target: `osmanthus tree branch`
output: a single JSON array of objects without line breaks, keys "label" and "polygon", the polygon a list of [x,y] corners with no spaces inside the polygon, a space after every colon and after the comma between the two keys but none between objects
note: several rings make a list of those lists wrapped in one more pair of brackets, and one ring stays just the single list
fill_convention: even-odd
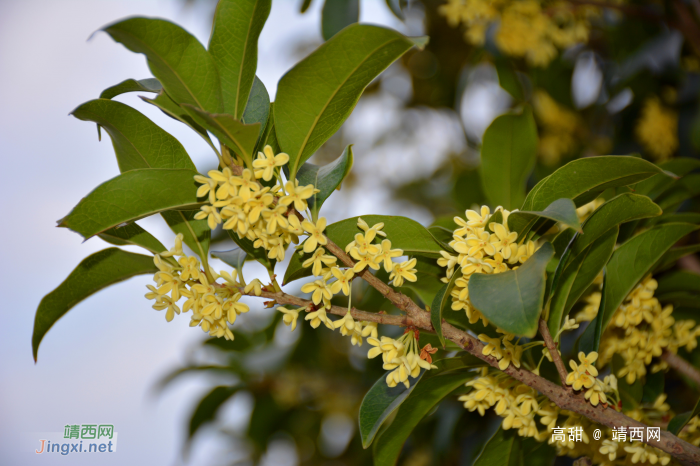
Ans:
[{"label": "osmanthus tree branch", "polygon": [[661,357],[669,366],[695,383],[700,388],[700,371],[695,367],[684,359],[676,354],[668,351],[664,351]]},{"label": "osmanthus tree branch", "polygon": [[546,346],[556,367],[563,387],[570,391],[566,383],[568,373],[554,341],[549,331],[547,323],[544,319],[539,319],[539,329],[540,333],[543,337]]},{"label": "osmanthus tree branch", "polygon": [[[529,371],[509,365],[503,372],[538,391],[562,409],[578,413],[597,423],[610,427],[637,427],[646,428],[646,425],[602,404],[593,407],[581,393],[575,394]],[[400,318],[400,325],[409,325],[434,332],[429,313],[425,311],[406,295],[395,291],[365,268],[358,275],[376,289],[399,309],[405,312],[407,319]],[[660,432],[660,441],[650,440],[645,436],[643,441],[671,455],[682,464],[700,466],[700,449],[664,430]],[[467,351],[498,369],[498,360],[482,353],[484,344],[466,332],[456,328],[443,320],[442,325],[443,335]],[[354,261],[336,244],[327,237],[326,248],[340,260],[346,267],[354,267]],[[357,315],[357,319],[389,323],[367,318],[369,313],[363,313]],[[348,311],[343,308],[334,312],[332,307],[331,314],[343,315]],[[273,293],[267,297],[276,299]],[[376,314],[382,318],[390,317]],[[552,356],[559,353],[553,351]]]},{"label": "osmanthus tree branch", "polygon": [[[562,409],[578,413],[597,423],[610,427],[639,427],[646,428],[647,426],[609,407],[605,407],[601,404],[594,407],[580,394],[575,394],[527,370],[510,365],[503,372],[538,391]],[[406,309],[407,316],[380,314],[351,308],[351,314],[355,320],[374,322],[381,324],[400,326],[410,326],[434,332],[429,313],[420,309],[416,312],[412,306],[419,307],[415,303]],[[648,440],[645,435],[643,441],[670,454],[679,462],[686,465],[700,465],[700,449],[662,429],[660,433],[660,441]],[[442,326],[444,336],[465,350],[498,369],[498,360],[482,353],[484,344],[467,333],[443,321]],[[261,297],[273,300],[280,304],[298,306],[310,309],[314,304],[310,301],[281,292],[262,291]],[[343,316],[349,311],[346,307],[332,306],[329,311],[333,315]],[[248,294],[254,296],[252,292]]]}]

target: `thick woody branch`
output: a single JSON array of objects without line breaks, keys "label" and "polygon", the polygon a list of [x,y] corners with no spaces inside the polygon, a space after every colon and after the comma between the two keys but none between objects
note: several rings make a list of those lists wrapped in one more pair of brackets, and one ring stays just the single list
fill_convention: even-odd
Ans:
[{"label": "thick woody branch", "polygon": [[[503,372],[538,391],[562,409],[578,413],[597,423],[610,427],[647,427],[646,425],[627,416],[609,407],[605,407],[601,404],[593,406],[580,394],[574,394],[566,389],[528,371],[509,365]],[[398,308],[406,313],[412,326],[434,332],[429,313],[422,309],[408,297],[395,291],[365,268],[358,275],[375,288]],[[671,455],[682,464],[700,466],[700,449],[666,431],[660,431],[660,441],[644,440],[648,444],[660,449]],[[498,360],[482,353],[484,344],[467,333],[454,327],[443,320],[442,325],[443,335],[467,351],[498,369]],[[348,267],[354,267],[354,261],[337,245],[328,238],[326,248]],[[559,353],[552,351],[552,356]]]},{"label": "thick woody branch", "polygon": [[692,381],[695,384],[700,388],[700,371],[687,361],[676,354],[668,351],[664,351],[661,357],[669,366]]},{"label": "thick woody branch", "polygon": [[568,375],[568,371],[567,371],[563,361],[554,341],[548,329],[547,321],[540,319],[539,322],[539,331],[542,336],[556,367],[563,387],[568,389],[566,383],[566,379]]}]

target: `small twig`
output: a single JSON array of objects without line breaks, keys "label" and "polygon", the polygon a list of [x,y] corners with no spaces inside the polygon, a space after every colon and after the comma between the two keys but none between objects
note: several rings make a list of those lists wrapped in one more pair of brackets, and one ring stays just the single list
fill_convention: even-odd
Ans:
[{"label": "small twig", "polygon": [[700,388],[700,371],[687,361],[676,354],[668,351],[664,351],[661,357],[668,365],[678,372],[694,382]]},{"label": "small twig", "polygon": [[548,329],[547,322],[543,319],[539,319],[539,330],[542,336],[556,367],[563,387],[570,391],[570,389],[566,384],[566,379],[568,375],[568,372],[558,351],[555,343]]}]

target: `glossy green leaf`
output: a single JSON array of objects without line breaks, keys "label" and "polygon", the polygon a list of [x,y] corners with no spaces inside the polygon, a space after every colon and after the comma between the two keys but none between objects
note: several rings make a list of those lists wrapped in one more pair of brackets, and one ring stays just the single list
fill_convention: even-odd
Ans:
[{"label": "glossy green leaf", "polygon": [[240,273],[246,258],[247,254],[242,248],[238,247],[230,250],[224,251],[212,251],[211,254],[212,257],[217,258],[235,269]]},{"label": "glossy green leaf", "polygon": [[[427,229],[414,220],[405,217],[391,216],[368,215],[360,217],[371,226],[378,223],[383,222],[384,226],[383,230],[392,244],[392,249],[402,249],[407,256],[416,255],[430,257],[440,257],[441,246],[433,237]],[[362,232],[357,225],[358,217],[354,217],[327,226],[324,232],[332,241],[342,248],[354,240],[355,235]],[[305,253],[302,257],[295,253],[292,258],[285,274],[284,284],[311,275],[311,268],[303,268],[302,263],[312,255]]]},{"label": "glossy green leaf", "polygon": [[160,109],[164,113],[170,117],[185,124],[195,131],[199,136],[203,138],[212,149],[218,154],[218,150],[214,145],[206,130],[198,123],[197,123],[189,113],[162,91],[153,99],[151,99],[141,96],[140,97],[143,101],[152,105]]},{"label": "glossy green leaf", "polygon": [[189,210],[196,209],[199,205],[196,195],[197,186],[193,178],[198,172],[187,169],[140,169],[126,172],[101,184],[79,202],[69,214],[61,220],[58,226],[68,228],[80,234],[87,239],[123,223],[129,223],[156,213],[173,209]]},{"label": "glossy green leaf", "polygon": [[111,248],[95,253],[83,260],[59,286],[42,299],[36,312],[32,339],[33,359],[37,360],[39,346],[43,338],[56,321],[64,315],[74,306],[91,295],[113,284],[120,282],[137,275],[157,273],[152,256],[141,255],[124,251],[118,248]]},{"label": "glossy green leaf", "polygon": [[662,172],[660,168],[653,164],[640,158],[631,156],[603,156],[599,157],[586,157],[572,161],[557,170],[551,175],[543,179],[530,191],[523,205],[522,210],[541,210],[557,199],[566,198],[572,199],[577,207],[590,202],[606,189],[630,185]]},{"label": "glossy green leaf", "polygon": [[360,406],[358,419],[363,448],[368,448],[373,441],[379,429],[383,423],[404,401],[415,388],[426,371],[422,370],[420,375],[415,379],[411,379],[411,384],[408,389],[402,384],[392,387],[388,387],[386,380],[386,376],[381,376],[364,397]]},{"label": "glossy green leaf", "polygon": [[200,220],[195,220],[194,217],[198,211],[192,210],[182,211],[184,210],[171,210],[162,212],[161,215],[171,229],[177,234],[182,234],[184,243],[197,254],[203,262],[206,262],[208,252],[211,238],[211,232],[206,219]]},{"label": "glossy green leaf", "polygon": [[635,193],[647,196],[652,199],[655,199],[678,181],[677,177],[681,177],[695,170],[700,168],[700,160],[697,159],[680,157],[672,159],[660,164],[660,168],[665,172],[653,176],[632,186]]},{"label": "glossy green leaf", "polygon": [[108,243],[121,246],[126,245],[135,245],[143,248],[154,254],[159,254],[168,250],[163,244],[148,232],[135,223],[131,223],[126,225],[112,228],[98,235],[102,239]]},{"label": "glossy green leaf", "polygon": [[443,399],[453,391],[478,374],[471,368],[483,366],[485,364],[474,357],[466,357],[466,359],[454,358],[434,362],[438,368],[427,372],[398,409],[396,416],[391,425],[380,434],[374,443],[373,453],[375,465],[392,465],[396,463],[402,447],[407,438],[418,423]]},{"label": "glossy green leaf", "polygon": [[667,223],[672,222],[689,223],[700,224],[700,213],[688,212],[676,213],[675,211],[670,213],[662,215],[656,219],[656,223]]},{"label": "glossy green leaf", "polygon": [[584,224],[583,230],[585,234],[580,236],[574,245],[576,253],[584,249],[614,227],[623,223],[638,219],[659,216],[662,212],[658,205],[657,205],[646,196],[629,193],[624,193],[609,200],[594,211]]},{"label": "glossy green leaf", "polygon": [[162,85],[156,78],[148,78],[140,80],[128,79],[106,89],[100,94],[100,99],[111,99],[122,94],[132,92],[150,92],[157,93],[162,90]]},{"label": "glossy green leaf", "polygon": [[71,114],[81,120],[94,122],[106,130],[112,140],[120,171],[124,172],[135,169],[146,168],[173,168],[196,169],[184,148],[177,139],[162,129],[141,113],[129,106],[119,102],[106,99],[97,99],[85,103],[74,110]]},{"label": "glossy green leaf", "polygon": [[445,268],[437,265],[437,260],[433,258],[421,256],[416,256],[416,271],[417,281],[413,282],[405,281],[400,290],[406,288],[416,293],[424,305],[430,305],[433,301],[435,297],[444,284],[441,282],[441,278],[445,276]]},{"label": "glossy green leaf", "polygon": [[434,226],[429,227],[428,229],[433,236],[442,246],[445,251],[451,252],[454,250],[449,246],[449,242],[453,240],[453,230],[451,230],[441,226]]},{"label": "glossy green leaf", "polygon": [[392,30],[377,26],[354,24],[344,29],[295,66],[283,76],[278,85],[274,113],[276,135],[283,151],[289,154],[291,178],[295,178],[299,167],[331,136],[336,132],[351,113],[365,87],[379,74],[413,46],[417,43]]},{"label": "glossy green leaf", "polygon": [[524,100],[525,97],[521,80],[516,70],[509,59],[505,58],[495,59],[495,66],[501,88],[505,90],[513,97],[517,100]]},{"label": "glossy green leaf", "polygon": [[217,5],[214,17],[213,28],[209,44],[209,52],[213,58],[220,76],[223,100],[223,112],[231,115],[238,119],[243,116],[254,81],[257,67],[258,43],[258,38],[269,15],[271,7],[271,0],[220,0]]},{"label": "glossy green leaf", "polygon": [[263,130],[269,119],[270,113],[270,100],[268,92],[261,80],[256,75],[241,121],[247,124],[261,123],[261,130]]},{"label": "glossy green leaf", "polygon": [[338,159],[322,167],[308,163],[303,164],[296,175],[300,185],[307,185],[311,184],[320,191],[307,200],[313,219],[317,219],[321,207],[325,201],[335,190],[340,188],[342,182],[351,170],[353,163],[353,156],[352,145],[349,144]]},{"label": "glossy green leaf", "polygon": [[554,252],[553,246],[549,243],[544,243],[527,261],[516,270],[495,274],[474,274],[470,277],[468,289],[471,302],[491,323],[507,332],[522,336],[533,337],[537,332],[539,316],[542,310],[546,281],[545,269]]},{"label": "glossy green leaf", "polygon": [[693,410],[688,412],[676,415],[673,419],[669,422],[667,430],[673,434],[678,436],[678,434],[692,418],[700,414],[700,398],[695,406]]},{"label": "glossy green leaf", "polygon": [[667,269],[673,266],[679,259],[688,255],[693,254],[700,251],[700,244],[695,244],[671,249],[665,254],[655,269],[655,272],[662,271]]},{"label": "glossy green leaf", "polygon": [[587,354],[594,351],[597,352],[599,348],[600,342],[604,329],[603,324],[604,318],[601,311],[606,305],[606,292],[608,279],[605,267],[603,270],[603,283],[601,293],[601,300],[596,318],[591,321],[580,338],[578,346],[579,350]]},{"label": "glossy green leaf", "polygon": [[550,311],[548,321],[549,332],[553,335],[557,335],[561,326],[563,316],[567,315],[584,293],[593,283],[595,279],[605,266],[613,253],[618,235],[618,227],[616,226],[606,232],[583,250],[574,252],[572,247],[568,262],[563,270],[554,290],[552,299],[550,303]]},{"label": "glossy green leaf", "polygon": [[522,457],[522,442],[515,429],[505,430],[500,427],[484,446],[479,455],[474,462],[474,466],[520,466]]},{"label": "glossy green leaf", "polygon": [[443,310],[449,305],[451,305],[451,292],[458,277],[461,277],[461,269],[454,271],[454,272],[449,282],[445,284],[439,291],[432,302],[430,311],[431,313],[431,323],[442,347],[445,348],[445,339],[442,332]]},{"label": "glossy green leaf", "polygon": [[197,115],[203,126],[210,131],[218,138],[221,143],[225,144],[243,158],[247,166],[252,169],[252,163],[254,156],[254,151],[260,131],[261,123],[246,124],[227,114],[212,114],[194,107],[188,104],[181,105],[192,113]]},{"label": "glossy green leaf", "polygon": [[509,210],[519,208],[525,199],[526,187],[526,181],[535,164],[538,144],[537,129],[531,109],[527,107],[520,115],[512,114],[501,115],[493,121],[484,133],[481,151],[481,170],[482,184],[489,204],[495,207],[500,205]]},{"label": "glossy green leaf", "polygon": [[667,293],[687,291],[700,292],[700,275],[686,270],[681,270],[666,274],[659,278],[657,278],[658,286],[655,292],[655,295],[662,295]]},{"label": "glossy green leaf", "polygon": [[675,243],[690,232],[696,230],[698,226],[679,223],[669,223],[660,225],[639,234],[626,242],[615,251],[607,267],[607,274],[606,299],[605,306],[599,313],[602,317],[602,329],[606,328],[615,311],[640,280],[650,272],[654,266]]},{"label": "glossy green leaf", "polygon": [[576,212],[576,207],[572,200],[564,198],[553,202],[542,211],[520,211],[512,212],[508,218],[508,226],[510,230],[518,233],[519,238],[528,233],[538,220],[542,218],[559,222],[578,231],[582,230]]},{"label": "glossy green leaf", "polygon": [[239,387],[222,386],[218,386],[208,393],[200,402],[190,418],[188,434],[190,440],[195,434],[205,423],[213,421],[219,408],[232,396],[239,390]]},{"label": "glossy green leaf", "polygon": [[220,78],[213,58],[196,38],[180,27],[166,20],[134,17],[109,25],[103,29],[115,40],[134,52],[143,54],[147,57],[149,67],[154,77],[159,80],[170,97],[179,104],[188,104],[212,113],[223,112]]},{"label": "glossy green leaf", "polygon": [[226,230],[230,238],[244,251],[252,258],[261,263],[264,267],[270,271],[274,271],[274,267],[277,261],[267,258],[267,252],[263,247],[258,248],[254,247],[254,242],[245,237],[239,238],[237,233],[236,233],[231,230]]},{"label": "glossy green leaf", "polygon": [[360,9],[360,4],[359,0],[326,0],[322,9],[321,18],[322,35],[324,40],[328,40],[341,30],[350,25],[359,21]]}]

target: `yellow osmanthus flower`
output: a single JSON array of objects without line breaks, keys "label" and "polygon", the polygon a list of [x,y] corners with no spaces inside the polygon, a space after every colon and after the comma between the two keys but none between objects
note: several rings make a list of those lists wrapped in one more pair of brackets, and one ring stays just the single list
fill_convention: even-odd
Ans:
[{"label": "yellow osmanthus flower", "polygon": [[286,195],[279,199],[280,204],[284,206],[294,205],[294,207],[297,211],[302,212],[306,210],[308,206],[307,200],[317,193],[321,190],[315,189],[313,185],[299,186],[297,179],[293,181],[288,181],[285,185]]},{"label": "yellow osmanthus flower", "polygon": [[367,340],[372,347],[368,352],[368,358],[373,359],[381,354],[384,363],[383,368],[390,371],[386,377],[386,382],[389,387],[393,387],[402,382],[408,389],[410,385],[409,377],[413,378],[417,378],[421,369],[428,370],[438,368],[426,360],[429,355],[424,359],[420,358],[421,351],[418,345],[415,332],[411,330],[407,330],[403,336],[395,340],[389,337],[383,336],[379,339],[370,336]]},{"label": "yellow osmanthus flower", "polygon": [[289,156],[285,153],[280,153],[275,155],[270,145],[264,147],[263,152],[258,152],[258,158],[252,162],[255,169],[255,174],[256,178],[261,178],[269,182],[273,177],[275,168],[281,167],[289,161]]},{"label": "yellow osmanthus flower", "polygon": [[660,101],[656,96],[645,100],[640,117],[635,128],[635,133],[637,138],[653,158],[658,161],[662,161],[667,159],[678,149],[678,116],[677,112],[662,105]]},{"label": "yellow osmanthus flower", "polygon": [[474,45],[483,46],[487,31],[492,24],[497,27],[495,37],[496,44],[501,51],[511,56],[524,58],[533,66],[546,66],[557,56],[558,50],[567,48],[575,44],[587,42],[590,28],[589,18],[599,14],[599,9],[592,7],[581,7],[574,9],[555,1],[533,0],[448,0],[447,4],[440,6],[439,13],[446,17],[449,25],[456,27],[461,24],[465,29],[465,40]]},{"label": "yellow osmanthus flower", "polygon": [[319,305],[322,302],[326,303],[330,301],[333,295],[330,287],[326,281],[322,280],[314,280],[313,282],[307,283],[300,288],[303,293],[312,293],[312,301],[315,305]]},{"label": "yellow osmanthus flower", "polygon": [[313,255],[302,264],[304,268],[312,267],[312,271],[313,275],[317,276],[321,276],[321,271],[324,266],[331,267],[335,265],[337,260],[336,260],[335,256],[325,254],[325,248],[319,247],[314,251]]},{"label": "yellow osmanthus flower", "polygon": [[291,331],[295,330],[299,313],[303,308],[292,309],[288,309],[284,307],[280,306],[276,309],[284,314],[283,320],[284,324],[290,326]]},{"label": "yellow osmanthus flower", "polygon": [[418,259],[414,258],[403,262],[399,264],[394,264],[393,269],[389,277],[392,282],[394,286],[403,286],[404,280],[412,282],[416,282],[417,280],[416,271],[415,267]]},{"label": "yellow osmanthus flower", "polygon": [[336,278],[336,281],[331,284],[331,291],[334,295],[342,291],[344,295],[349,296],[353,278],[354,276],[354,271],[350,269],[344,271],[337,267],[332,267],[331,270],[332,275]]},{"label": "yellow osmanthus flower", "polygon": [[301,224],[302,228],[310,235],[305,242],[303,248],[304,252],[309,253],[313,252],[317,247],[319,245],[327,245],[327,240],[323,233],[327,224],[326,218],[322,217],[315,224],[305,219]]}]

